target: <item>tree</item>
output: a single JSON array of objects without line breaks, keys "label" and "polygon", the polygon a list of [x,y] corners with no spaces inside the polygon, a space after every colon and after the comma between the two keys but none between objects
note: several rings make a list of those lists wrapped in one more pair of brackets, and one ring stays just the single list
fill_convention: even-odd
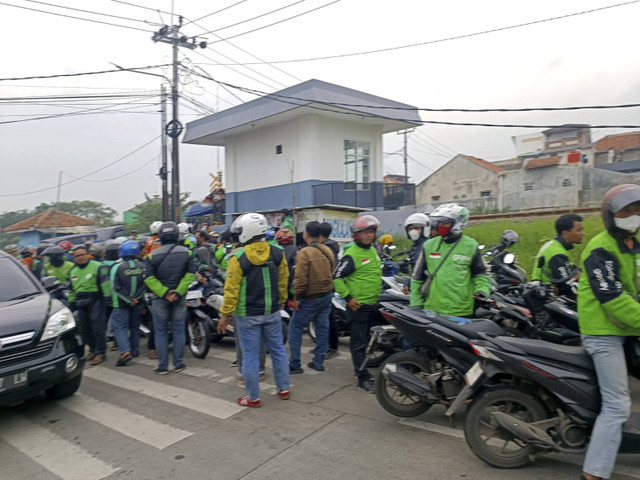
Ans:
[{"label": "tree", "polygon": [[7,212],[0,214],[0,227],[3,229],[27,218],[34,215],[33,213],[28,210],[24,209],[15,211]]},{"label": "tree", "polygon": [[[156,221],[162,220],[162,202],[158,199],[151,199],[133,209],[132,209],[137,215],[136,221],[128,225],[127,226],[127,232],[130,233],[134,230],[139,233],[148,233],[150,224]],[[187,201],[190,196],[190,192],[182,192],[181,196],[182,212],[186,211],[186,205],[190,205]]]},{"label": "tree", "polygon": [[71,202],[62,202],[51,204],[42,203],[35,208],[32,215],[40,213],[52,208],[68,213],[96,221],[101,226],[107,226],[115,223],[116,210],[101,203],[88,200],[75,200]]}]

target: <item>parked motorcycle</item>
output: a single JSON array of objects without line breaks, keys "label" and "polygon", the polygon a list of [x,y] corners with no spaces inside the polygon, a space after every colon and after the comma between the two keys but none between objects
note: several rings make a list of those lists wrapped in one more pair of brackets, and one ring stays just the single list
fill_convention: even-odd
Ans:
[{"label": "parked motorcycle", "polygon": [[[601,404],[596,373],[591,359],[582,346],[561,346],[540,340],[525,340],[516,338],[484,335],[483,338],[471,340],[471,345],[479,360],[465,374],[467,385],[457,404],[473,396],[473,400],[467,411],[464,426],[465,439],[472,452],[487,464],[500,468],[515,468],[524,466],[531,462],[534,454],[547,452],[584,453]],[[640,439],[640,414],[633,413],[624,426],[621,453],[640,453],[638,446]],[[638,342],[631,340],[627,342],[627,357],[638,365]],[[637,368],[632,365],[629,371],[637,377]],[[451,415],[455,410],[453,405],[446,414]]]},{"label": "parked motorcycle", "polygon": [[497,291],[508,295],[519,295],[522,286],[526,281],[526,272],[518,265],[514,254],[508,251],[509,248],[516,244],[519,238],[517,233],[512,230],[505,230],[502,235],[499,244],[488,248],[483,257],[487,260],[492,280]]}]

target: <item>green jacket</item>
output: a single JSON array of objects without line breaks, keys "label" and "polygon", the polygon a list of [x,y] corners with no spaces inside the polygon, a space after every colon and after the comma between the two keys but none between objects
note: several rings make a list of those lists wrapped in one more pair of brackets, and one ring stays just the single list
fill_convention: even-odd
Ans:
[{"label": "green jacket", "polygon": [[61,284],[66,283],[69,279],[71,270],[74,268],[74,263],[67,261],[65,261],[62,266],[58,267],[53,266],[49,261],[44,266],[44,271],[43,276],[55,276]]},{"label": "green jacket", "polygon": [[[478,243],[468,236],[462,235],[458,243],[447,243],[440,237],[433,238],[425,242],[421,253],[414,268],[411,280],[410,297],[410,304],[450,315],[468,316],[474,312],[474,302],[473,295],[477,292],[483,292],[488,296],[491,292],[491,285],[484,262],[478,248]],[[446,256],[446,260],[431,282],[429,295],[425,298],[421,292],[421,288],[427,278],[425,270],[433,274]],[[447,257],[447,253],[455,246],[455,250]]]},{"label": "green jacket", "polygon": [[381,260],[373,245],[369,248],[363,248],[356,244],[346,251],[336,267],[334,273],[333,282],[336,292],[348,302],[354,297],[358,302],[365,304],[375,304],[378,300],[380,293],[382,282]]},{"label": "green jacket", "polygon": [[634,247],[630,250],[623,240],[607,231],[604,231],[591,239],[583,251],[581,258],[583,273],[579,279],[578,298],[578,315],[581,334],[594,335],[640,336],[640,304],[638,299],[640,268],[640,245],[634,237]]},{"label": "green jacket", "polygon": [[564,242],[559,236],[543,244],[536,257],[531,276],[531,280],[539,280],[543,283],[551,283],[551,279],[558,279],[566,277],[572,269],[569,259],[569,251],[574,246]]},{"label": "green jacket", "polygon": [[111,295],[111,288],[107,269],[99,262],[91,259],[83,269],[78,266],[74,266],[70,273],[72,291],[69,292],[69,302],[75,302],[78,294],[87,293],[95,293],[102,292],[103,296]]}]

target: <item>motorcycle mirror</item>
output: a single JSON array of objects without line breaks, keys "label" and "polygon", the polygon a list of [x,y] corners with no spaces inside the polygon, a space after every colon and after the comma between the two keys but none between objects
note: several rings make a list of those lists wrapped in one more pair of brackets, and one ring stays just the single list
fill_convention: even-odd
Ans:
[{"label": "motorcycle mirror", "polygon": [[515,255],[511,253],[508,253],[504,255],[504,263],[508,265],[513,264],[515,260]]},{"label": "motorcycle mirror", "polygon": [[484,244],[480,244],[482,245],[478,245],[478,249],[481,250],[482,250],[486,247],[485,246]]},{"label": "motorcycle mirror", "polygon": [[390,245],[386,247],[390,250],[392,250],[398,248],[394,245]]}]

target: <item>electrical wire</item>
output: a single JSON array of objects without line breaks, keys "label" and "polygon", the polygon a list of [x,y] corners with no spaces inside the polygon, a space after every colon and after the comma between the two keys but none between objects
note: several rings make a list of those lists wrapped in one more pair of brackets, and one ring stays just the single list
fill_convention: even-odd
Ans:
[{"label": "electrical wire", "polygon": [[154,8],[144,6],[120,0],[110,0],[113,2],[118,3],[151,11],[168,15],[173,15],[173,13],[161,10]]},{"label": "electrical wire", "polygon": [[[301,13],[281,20],[276,22],[241,33],[227,37],[223,39],[212,42],[210,43],[218,43],[222,41],[228,40],[242,36],[276,25],[280,24],[285,22],[302,16],[332,5],[341,1],[342,0],[334,0],[331,2],[326,4],[307,11]],[[268,63],[274,63],[273,61]],[[210,31],[206,33],[211,33]]]},{"label": "electrical wire", "polygon": [[447,150],[448,150],[454,153],[458,153],[455,150],[442,143],[436,139],[428,135],[424,132],[418,129],[415,129],[414,132],[419,136],[421,136],[431,140]]},{"label": "electrical wire", "polygon": [[[434,44],[484,35],[504,31],[568,18],[597,12],[605,10],[638,3],[640,0],[633,0],[616,4],[568,14],[502,27],[449,37],[405,45],[391,47],[365,51],[316,57],[284,60],[269,60],[268,63],[272,64],[295,63],[336,59],[388,52],[393,51],[421,46]],[[258,63],[242,63],[245,65]],[[233,36],[226,39],[236,38]]]},{"label": "electrical wire", "polygon": [[0,6],[1,5],[38,12],[58,16],[95,23],[107,25],[134,30],[140,31],[148,33],[153,33],[152,31],[124,25],[107,22],[79,17],[58,13],[51,12],[43,10],[27,7],[10,4],[4,2],[0,2]]},{"label": "electrical wire", "polygon": [[162,136],[159,135],[154,138],[148,142],[122,157],[112,162],[89,173],[65,182],[63,182],[58,185],[28,192],[17,193],[9,194],[4,193],[0,193],[0,197],[10,197],[27,195],[39,193],[52,190],[65,185],[81,180],[107,168],[120,162],[131,156],[157,140]]},{"label": "electrical wire", "polygon": [[[218,13],[220,13],[247,1],[248,0],[241,0],[231,5],[218,10],[200,17],[194,20],[189,21],[184,24],[183,26],[185,26],[191,23],[194,23],[209,17]],[[210,33],[212,32],[207,32]]]},{"label": "electrical wire", "polygon": [[163,64],[159,65],[156,65],[140,67],[134,67],[126,69],[119,68],[115,69],[98,71],[74,73],[72,74],[65,74],[43,75],[37,76],[15,77],[0,78],[0,81],[12,81],[29,80],[38,79],[59,78],[101,74],[121,72],[129,72],[133,70],[144,70],[158,68],[168,67],[172,64]]},{"label": "electrical wire", "polygon": [[[57,8],[65,9],[85,13],[104,16],[117,19],[148,24],[149,22],[143,20],[127,17],[125,17],[109,14],[93,11],[86,10],[70,7],[54,4],[49,3],[36,0],[25,0],[25,1],[52,7]],[[156,25],[161,25],[160,23]]]},{"label": "electrical wire", "polygon": [[142,169],[153,162],[157,161],[160,157],[160,155],[156,155],[154,158],[133,170],[121,175],[107,179],[99,180],[90,180],[79,177],[76,177],[66,172],[63,173],[77,181],[89,182],[94,183],[103,183],[108,182],[122,178],[130,175]]}]

